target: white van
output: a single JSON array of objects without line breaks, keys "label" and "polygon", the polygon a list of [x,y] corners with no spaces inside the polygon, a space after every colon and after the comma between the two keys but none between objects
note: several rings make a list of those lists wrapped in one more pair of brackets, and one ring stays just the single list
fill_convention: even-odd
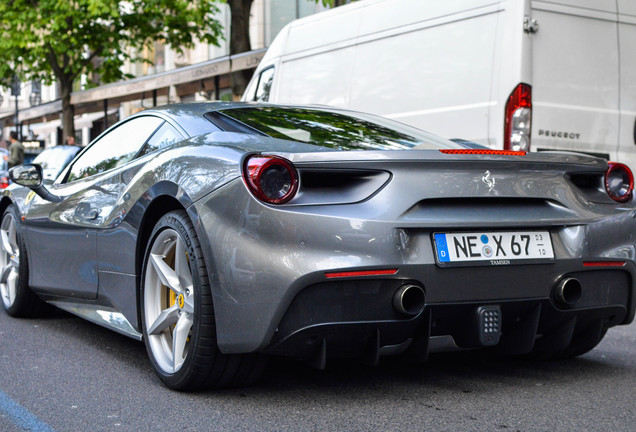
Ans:
[{"label": "white van", "polygon": [[262,60],[242,100],[267,100],[271,102],[322,104],[370,112],[401,121],[449,138],[462,138],[495,148],[580,151],[636,165],[636,0],[363,0],[292,22],[281,31]]}]

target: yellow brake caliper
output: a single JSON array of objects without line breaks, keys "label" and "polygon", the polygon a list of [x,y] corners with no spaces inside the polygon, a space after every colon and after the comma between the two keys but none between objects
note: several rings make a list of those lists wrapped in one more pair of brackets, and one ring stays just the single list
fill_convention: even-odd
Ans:
[{"label": "yellow brake caliper", "polygon": [[[187,251],[185,252],[186,254],[186,259],[189,265],[189,256]],[[188,343],[190,340],[190,336],[189,334],[186,340],[187,340]]]},{"label": "yellow brake caliper", "polygon": [[[169,296],[168,300],[169,304],[169,307],[171,307],[175,304],[177,300],[177,296],[174,291],[171,290],[166,287]],[[187,251],[186,253],[186,258],[189,264],[189,257]],[[176,326],[176,324],[175,323],[172,327],[173,331]],[[189,343],[190,339],[190,336],[188,336],[187,340]]]}]

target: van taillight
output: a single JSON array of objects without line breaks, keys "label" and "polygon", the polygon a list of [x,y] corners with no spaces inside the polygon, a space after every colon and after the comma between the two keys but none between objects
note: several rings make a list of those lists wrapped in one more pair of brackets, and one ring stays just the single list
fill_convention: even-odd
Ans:
[{"label": "van taillight", "polygon": [[516,151],[529,151],[531,142],[530,143],[532,105],[531,90],[531,85],[520,83],[513,91],[506,102],[505,111],[504,138],[504,149]]}]

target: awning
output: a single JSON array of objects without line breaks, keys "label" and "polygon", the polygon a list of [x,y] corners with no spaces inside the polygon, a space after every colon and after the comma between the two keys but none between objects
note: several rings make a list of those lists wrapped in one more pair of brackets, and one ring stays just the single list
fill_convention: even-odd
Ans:
[{"label": "awning", "polygon": [[30,128],[33,132],[35,136],[46,135],[55,132],[57,128],[61,126],[61,119],[57,119],[48,122],[40,123],[30,126]]},{"label": "awning", "polygon": [[[104,85],[91,89],[71,93],[71,104],[75,106],[75,112],[98,111],[106,100],[111,108],[117,106],[123,101],[136,99],[144,96],[149,98],[154,91],[167,94],[167,89],[171,86],[180,86],[183,91],[188,91],[198,83],[198,87],[208,90],[210,85],[217,86],[211,79],[215,77],[224,76],[229,80],[229,73],[236,71],[254,68],[258,65],[266,52],[266,48],[211,60],[157,74],[137,78]],[[33,107],[23,109],[19,111],[19,122],[32,122],[45,121],[59,116],[62,110],[62,101],[58,100]],[[5,125],[13,125],[14,112],[7,112],[0,115],[0,122],[5,122]]]},{"label": "awning", "polygon": [[[52,117],[59,116],[62,110],[62,104],[61,99],[60,99],[32,107],[19,110],[19,121],[21,122],[30,121],[34,119],[44,119],[47,117]],[[8,112],[1,116],[0,115],[0,120],[8,120],[8,124],[14,125],[13,124],[15,112]]]},{"label": "awning", "polygon": [[260,62],[267,49],[261,49],[244,53],[223,57],[157,74],[121,81],[87,90],[71,93],[71,103],[75,105],[129,96],[135,94],[147,93],[174,85],[179,85],[194,82],[240,70],[255,68]]},{"label": "awning", "polygon": [[[103,118],[104,114],[103,112],[98,112],[89,114],[75,115],[74,121],[75,129],[78,130],[88,127],[92,127],[94,121],[98,120]],[[31,125],[30,128],[36,136],[49,134],[56,131],[61,125],[61,119],[57,119],[42,123]],[[110,115],[118,111],[116,109],[112,109],[107,113]]]}]

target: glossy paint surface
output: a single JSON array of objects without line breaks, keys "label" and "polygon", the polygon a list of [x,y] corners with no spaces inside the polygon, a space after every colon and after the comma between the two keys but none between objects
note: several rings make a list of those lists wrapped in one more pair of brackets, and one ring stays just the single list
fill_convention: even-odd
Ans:
[{"label": "glossy paint surface", "polygon": [[[225,353],[251,352],[268,348],[287,309],[305,288],[327,281],[325,273],[390,268],[399,270],[394,274],[380,276],[376,281],[418,281],[425,287],[427,304],[458,302],[491,302],[504,299],[549,298],[553,284],[565,274],[582,270],[582,261],[622,260],[626,263],[621,272],[636,276],[634,238],[636,214],[633,202],[618,205],[589,179],[601,179],[608,165],[602,160],[574,154],[530,154],[523,156],[445,154],[437,150],[355,151],[325,151],[320,147],[253,134],[222,131],[202,115],[231,107],[239,109],[242,104],[201,104],[170,107],[142,114],[155,115],[179,129],[186,139],[96,175],[65,184],[64,172],[48,190],[62,199],[57,204],[47,201],[23,188],[12,187],[4,193],[0,206],[15,203],[24,219],[21,223],[31,266],[30,284],[41,297],[79,315],[133,337],[141,337],[138,310],[141,270],[150,229],[163,213],[181,207],[188,212],[201,245],[213,295],[219,348]],[[470,231],[512,231],[520,229],[550,231],[556,259],[552,264],[443,268],[436,264],[431,236],[436,232]],[[283,205],[266,205],[251,194],[240,177],[243,158],[254,153],[278,155],[292,162],[300,174],[300,192]],[[624,304],[623,323],[632,320],[634,304]]]}]

